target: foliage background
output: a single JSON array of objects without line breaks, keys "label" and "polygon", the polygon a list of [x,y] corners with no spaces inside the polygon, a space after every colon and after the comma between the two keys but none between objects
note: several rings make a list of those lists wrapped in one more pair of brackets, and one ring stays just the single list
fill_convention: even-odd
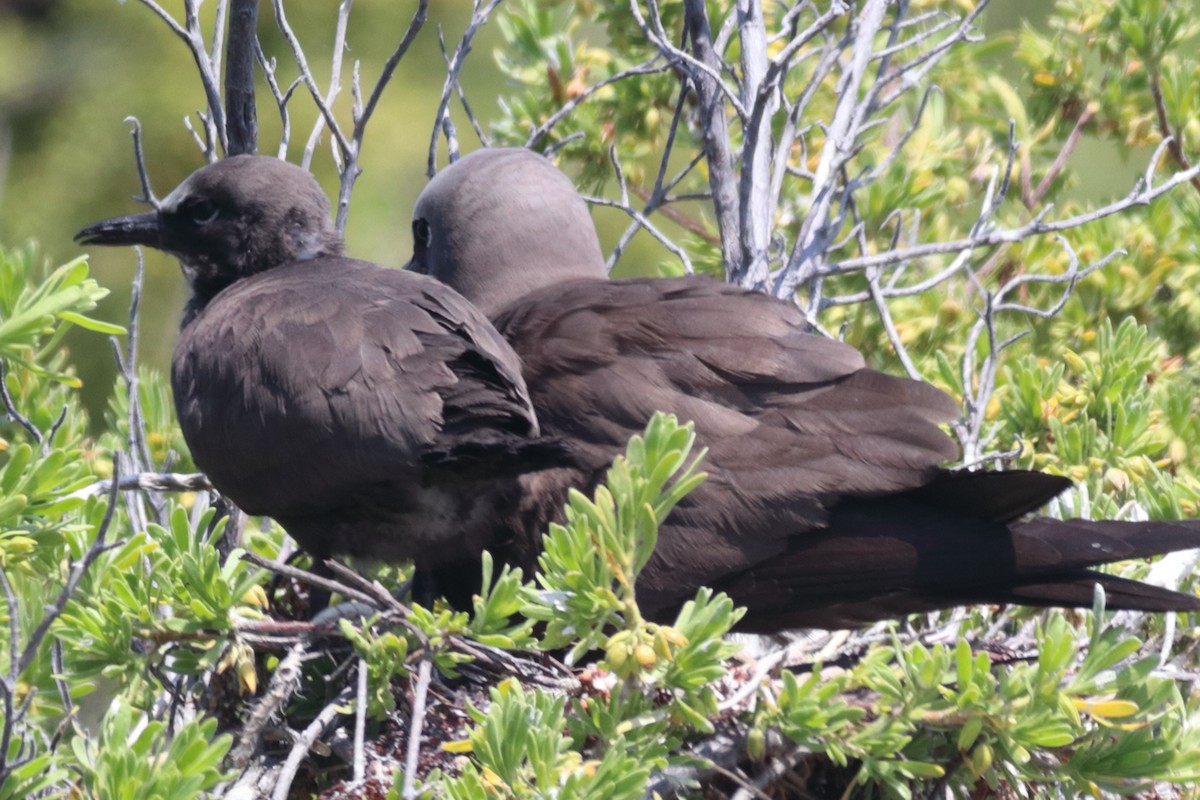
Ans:
[{"label": "foliage background", "polygon": [[[139,3],[113,0],[0,0],[0,241],[12,247],[33,239],[48,259],[60,264],[79,253],[71,238],[84,224],[134,207],[129,198],[138,192],[124,117],[136,115],[145,128],[146,156],[156,191],[165,192],[203,162],[180,121],[204,103],[191,58],[171,33]],[[465,0],[439,0],[431,5],[430,22],[384,97],[367,142],[346,239],[352,255],[385,264],[403,264],[411,250],[410,210],[425,181],[423,156],[441,82],[428,79],[431,67],[439,76],[445,69],[433,33],[440,23],[451,41],[466,24],[471,4]],[[143,313],[145,363],[166,366],[185,293],[174,261],[152,251],[147,253],[147,300]],[[483,28],[461,79],[481,120],[493,119],[505,85],[492,56],[503,40],[497,25]],[[386,57],[399,33],[395,4],[386,0],[360,0],[354,11],[350,36],[354,54],[370,65]],[[1080,170],[1073,192],[1092,198],[1123,192],[1138,169],[1116,158],[1113,144],[1089,136],[1076,156],[1081,161],[1103,161],[1105,170]],[[68,340],[85,388],[85,403],[96,421],[115,373],[106,347],[74,334]],[[105,319],[122,319],[128,303],[131,262],[128,253],[101,249],[90,254],[94,274],[112,293],[100,305]],[[1042,24],[1051,8],[1039,0],[1008,0],[988,9],[984,29],[991,34]],[[327,58],[323,48],[337,9],[333,3],[296,10],[293,24],[316,58]],[[651,270],[657,257],[654,246],[639,234],[632,254],[621,262],[622,271]],[[595,214],[605,245],[612,246],[624,224],[618,213],[599,208]],[[265,49],[282,57],[283,44],[263,24]],[[316,160],[317,175],[330,190],[334,183],[327,158]],[[996,67],[1002,74],[1018,74],[1022,68],[1009,56],[1000,55]],[[277,137],[277,121],[263,112],[264,141]],[[311,110],[296,119],[295,130],[306,131]],[[603,35],[593,24],[593,39]]]},{"label": "foliage background", "polygon": [[[286,661],[263,653],[255,624],[267,598],[262,574],[236,558],[223,562],[209,545],[211,515],[173,502],[126,500],[117,514],[118,547],[89,550],[90,536],[108,529],[102,501],[74,495],[94,476],[111,473],[110,453],[132,427],[128,397],[107,390],[112,357],[101,336],[123,317],[132,259],[127,252],[96,253],[93,267],[110,297],[75,264],[43,281],[40,254],[7,254],[0,283],[5,319],[25,321],[0,330],[12,393],[32,402],[30,427],[49,432],[61,403],[68,411],[53,443],[8,425],[0,554],[22,600],[24,633],[61,582],[71,583],[70,561],[97,560],[55,630],[67,660],[73,702],[119,691],[124,699],[98,724],[105,703],[83,714],[97,736],[71,738],[77,785],[93,796],[115,796],[130,788],[182,797],[215,783],[229,739],[213,739],[213,721],[193,720],[172,733],[129,709],[159,703],[162,683],[206,675],[205,697],[233,702],[284,674]],[[784,678],[774,706],[761,707],[736,746],[760,758],[781,752],[769,735],[782,730],[797,754],[817,750],[894,797],[952,771],[961,786],[1035,781],[1054,762],[1071,789],[1138,791],[1152,778],[1194,779],[1200,756],[1195,730],[1180,722],[1195,711],[1190,660],[1169,665],[1186,671],[1180,684],[1119,628],[1056,614],[1042,621],[1023,611],[996,622],[974,611],[954,618],[953,629],[978,641],[1001,626],[1007,642],[1033,647],[1031,662],[1000,670],[965,644],[928,646],[911,637],[877,640],[850,672],[808,680]],[[1195,352],[1200,302],[1194,293],[1196,198],[1185,185],[1171,200],[1099,225],[1072,239],[1086,265],[1118,246],[1128,251],[1089,278],[1056,319],[1042,321],[1007,361],[989,416],[999,448],[1023,441],[1022,463],[1068,473],[1085,487],[1058,510],[1090,516],[1196,514]],[[51,264],[69,260],[69,236],[85,222],[126,209],[135,187],[123,117],[135,113],[143,123],[154,186],[163,192],[200,163],[178,120],[202,103],[188,55],[157,21],[138,5],[60,0],[42,5],[0,4],[0,121],[6,143],[0,242],[39,238]],[[473,713],[466,780],[445,791],[461,797],[535,793],[546,780],[604,792],[596,776],[645,776],[650,766],[686,767],[677,747],[712,728],[718,700],[709,684],[727,653],[715,639],[734,614],[725,599],[698,596],[696,618],[680,620],[686,647],[669,630],[636,622],[609,636],[630,604],[598,579],[589,613],[598,615],[591,641],[622,681],[618,691],[578,697],[564,738],[561,700],[501,683],[490,711]],[[442,63],[431,32],[443,20],[452,41],[467,9],[446,2],[403,66],[369,135],[348,236],[353,254],[398,265],[408,252],[408,208],[423,182],[423,155]],[[506,628],[509,611],[552,615],[508,576],[472,619],[417,608],[413,631],[342,627],[373,687],[368,708],[373,719],[397,712],[392,685],[419,686],[413,653],[424,647],[442,671],[461,669],[471,660],[455,649],[462,638],[503,644],[528,643],[529,627]],[[1076,53],[1027,38],[990,49],[978,79],[993,71],[1027,93],[1002,107],[1046,155],[1059,147],[1068,132],[1056,116],[1077,91],[1094,96],[1081,68],[1105,64],[1103,53]],[[1131,93],[1101,96],[1103,121],[1071,160],[1076,168],[1053,195],[1065,207],[1123,194],[1154,143],[1153,124]],[[893,304],[902,339],[926,376],[953,390],[974,294],[961,285]],[[908,164],[872,201],[875,212],[903,201],[937,198],[939,236],[970,222],[969,196],[982,181],[946,171],[946,164]],[[164,364],[183,294],[172,262],[150,258],[142,333],[144,363]],[[946,86],[948,101],[930,121],[929,147],[946,146],[956,121],[996,117],[997,82]],[[148,430],[144,467],[161,469],[178,441],[162,384],[145,373],[140,393]],[[490,55],[501,31],[487,28],[462,79],[482,119],[495,117],[497,97],[519,92],[501,80]],[[354,56],[382,59],[398,36],[394,4],[363,0],[352,19]],[[878,322],[860,308],[833,312],[825,322],[890,370],[899,369]],[[36,651],[25,675],[39,691],[30,718],[48,724],[60,716],[57,653]],[[1026,268],[1063,272],[1065,251],[1044,240],[1013,247],[995,280]],[[1023,17],[1016,4],[999,4],[987,15],[989,32],[1043,26],[1048,8]],[[1151,619],[1139,633],[1188,653],[1197,647],[1191,619],[1172,630]],[[92,439],[59,341],[70,324],[75,366],[87,385]],[[334,10],[295,19],[317,54]],[[26,764],[25,786],[61,779],[61,759]],[[346,688],[314,698],[311,681],[331,664],[310,665],[304,703],[349,704]],[[546,582],[570,576],[587,549],[567,544]],[[1188,109],[1195,64],[1175,59],[1178,107]],[[252,531],[245,548],[269,558],[279,553],[278,531]],[[525,88],[535,103],[550,89],[534,53]],[[664,258],[650,245],[622,262],[652,272]],[[603,496],[592,506],[577,497],[579,516],[604,529]],[[633,560],[647,545],[615,532],[613,550]],[[996,160],[996,125],[990,141],[969,143],[981,160]],[[1056,292],[1034,286],[1027,300],[1044,308]],[[596,761],[580,760],[585,743],[608,742]],[[606,29],[593,21],[576,33],[600,42]],[[699,263],[713,266],[713,250],[694,242]],[[157,773],[151,786],[147,764],[191,766]],[[1122,0],[1130,9],[1155,8],[1155,0]],[[610,243],[623,223],[619,217],[604,225]],[[669,694],[670,704],[659,705],[654,686]],[[630,494],[614,488],[618,508]]]}]

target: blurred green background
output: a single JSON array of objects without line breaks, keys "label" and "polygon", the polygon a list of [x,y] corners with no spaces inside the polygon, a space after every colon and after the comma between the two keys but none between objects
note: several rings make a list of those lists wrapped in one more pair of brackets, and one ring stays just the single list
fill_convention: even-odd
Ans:
[{"label": "blurred green background", "polygon": [[[189,50],[147,6],[135,0],[0,0],[0,242],[11,248],[34,239],[47,259],[58,264],[79,254],[71,235],[98,218],[139,210],[130,198],[139,192],[126,116],[136,116],[142,123],[146,158],[155,192],[162,196],[204,161],[182,120],[205,105]],[[430,127],[446,71],[437,39],[439,25],[452,49],[470,17],[471,5],[463,0],[433,0],[426,27],[396,73],[368,129],[347,231],[348,250],[352,255],[390,265],[404,264],[410,249],[409,212],[423,184]],[[379,69],[403,34],[415,4],[412,0],[358,0],[351,16],[346,65],[360,59],[364,93],[369,92]],[[185,291],[174,261],[148,251],[142,339],[142,360],[161,367],[167,364]],[[478,35],[461,81],[484,127],[505,88],[494,67],[494,51],[502,39],[494,22]],[[303,42],[317,79],[325,85],[338,3],[291,3],[289,20]],[[130,250],[95,250],[91,255],[95,276],[113,291],[98,314],[104,319],[124,321],[135,260]],[[96,416],[113,376],[112,355],[91,336],[71,340],[73,357]],[[996,0],[987,12],[986,27],[990,35],[1044,19],[1049,6],[1035,0]],[[288,49],[276,31],[271,6],[264,1],[259,14],[264,51],[278,58],[281,85],[296,75]],[[301,87],[292,103],[291,160],[298,160],[316,114]],[[279,119],[268,93],[259,90],[260,150],[273,153],[279,138]],[[1097,171],[1100,183],[1083,186],[1085,192],[1122,192],[1130,185],[1127,171]],[[326,134],[313,164],[324,186],[331,195],[337,186]],[[618,214],[597,214],[605,241],[612,242],[625,222]],[[458,114],[458,132],[464,151],[478,146],[465,118]],[[205,30],[211,31],[215,2],[201,6]],[[349,86],[344,86],[339,109],[348,121]],[[167,11],[182,18],[182,2],[164,2]]]},{"label": "blurred green background", "polygon": [[[188,49],[143,3],[112,0],[0,0],[0,241],[10,248],[34,239],[47,259],[58,263],[80,254],[72,234],[97,218],[140,210],[131,199],[139,190],[126,116],[136,116],[142,124],[146,160],[155,192],[161,197],[204,161],[182,120],[204,106],[204,96]],[[426,27],[398,69],[367,131],[347,234],[350,254],[394,266],[405,262],[410,248],[408,214],[422,185],[430,130],[445,72],[436,34],[441,25],[452,48],[469,18],[470,3],[434,1]],[[359,0],[351,14],[346,65],[361,59],[364,92],[369,92],[380,67],[404,32],[415,3],[389,0]],[[148,250],[142,345],[143,360],[164,367],[168,362],[185,290],[175,261]],[[304,43],[313,71],[324,85],[328,78],[332,34],[338,3],[296,3],[288,19]],[[113,291],[98,315],[109,320],[124,320],[135,261],[130,249],[97,249],[90,254],[95,275]],[[463,75],[480,113],[486,117],[499,91],[490,54],[498,33],[485,29]],[[90,398],[103,398],[114,373],[110,353],[89,336],[76,336],[71,351]],[[259,12],[265,52],[278,58],[281,85],[297,74],[286,45],[276,31],[269,2]],[[298,161],[316,114],[301,86],[293,100],[290,160]],[[260,149],[273,153],[279,138],[279,116],[266,89],[260,90]],[[329,194],[337,189],[327,133],[318,147],[314,168]],[[201,6],[205,30],[211,31],[215,2]],[[182,2],[166,2],[163,8],[182,19]],[[348,85],[338,106],[348,121]]]}]

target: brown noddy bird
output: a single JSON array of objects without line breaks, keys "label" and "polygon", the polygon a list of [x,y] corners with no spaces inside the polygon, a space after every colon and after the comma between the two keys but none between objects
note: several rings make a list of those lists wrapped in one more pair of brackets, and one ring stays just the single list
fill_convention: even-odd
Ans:
[{"label": "brown noddy bird", "polygon": [[1096,582],[1106,588],[1109,607],[1160,611],[1200,609],[1197,597],[1093,571],[1095,565],[1200,546],[1200,522],[1064,521],[1026,516],[1071,485],[1065,478],[1030,471],[970,472],[943,469],[959,452],[939,425],[959,415],[956,401],[930,385],[869,369],[853,347],[810,333],[804,317],[793,304],[701,277],[609,280],[589,211],[568,178],[536,153],[517,149],[482,149],[466,156],[434,176],[414,208],[414,269],[448,283],[485,312],[518,352],[543,433],[569,439],[580,448],[579,465],[523,477],[530,528],[510,534],[503,557],[529,567],[544,522],[559,517],[568,486],[593,486],[607,463],[658,409],[694,421],[710,478],[675,509],[662,526],[657,549],[636,585],[643,612],[665,617],[704,585],[725,591],[749,610],[740,627],[756,632],[798,627],[839,628],[911,613],[977,603],[1014,603],[1038,606],[1090,607]]},{"label": "brown noddy bird", "polygon": [[75,236],[82,244],[145,245],[177,256],[192,290],[174,352],[171,379],[179,422],[195,461],[217,489],[248,513],[273,516],[314,557],[345,554],[388,560],[413,559],[420,568],[441,568],[452,574],[463,564],[478,583],[477,561],[506,514],[518,514],[519,472],[565,458],[563,449],[541,436],[515,353],[481,313],[450,288],[430,278],[341,256],[342,242],[331,221],[328,200],[312,176],[297,166],[266,156],[235,156],[196,170],[153,211],[97,222]]}]

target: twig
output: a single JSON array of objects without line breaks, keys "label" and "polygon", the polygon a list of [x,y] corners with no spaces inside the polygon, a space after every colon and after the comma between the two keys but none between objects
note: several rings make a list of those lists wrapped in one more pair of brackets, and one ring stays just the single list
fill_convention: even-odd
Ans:
[{"label": "twig", "polygon": [[694,269],[685,250],[675,243],[655,226],[642,213],[626,203],[594,196],[583,196],[584,200],[590,204],[620,209],[634,219],[639,226],[648,232],[681,261],[687,274],[694,274]]},{"label": "twig", "polygon": [[395,50],[385,64],[367,102],[355,123],[354,139],[361,142],[367,124],[372,116],[384,89],[390,81],[398,64],[411,46],[417,35],[426,22],[429,0],[419,0],[406,32]]},{"label": "twig", "polygon": [[353,762],[352,778],[354,786],[361,786],[365,772],[365,755],[364,744],[368,695],[368,672],[366,659],[359,657],[357,668]]},{"label": "twig", "polygon": [[402,794],[403,800],[413,800],[416,796],[416,776],[420,751],[420,739],[424,721],[426,700],[431,679],[432,661],[430,654],[426,650],[418,667],[418,680],[414,692],[405,761],[405,771]]},{"label": "twig", "polygon": [[[59,696],[59,700],[66,715],[60,724],[58,730],[63,731],[75,718],[77,709],[70,693],[70,686],[66,679],[67,672],[65,666],[63,645],[61,639],[57,639],[52,643],[51,652],[51,666],[53,670],[53,680]],[[53,743],[57,744],[59,734],[57,734]]]},{"label": "twig", "polygon": [[[314,95],[313,99],[321,111],[314,123],[302,154],[301,165],[306,169],[310,168],[313,155],[323,129],[327,123],[339,146],[342,159],[339,169],[343,171],[351,148],[340,128],[336,123],[331,109],[341,89],[341,70],[350,11],[353,0],[342,0],[339,6],[336,20],[330,68],[329,87],[323,96]],[[277,0],[277,19],[281,27],[287,23],[282,15],[282,0]],[[293,51],[299,65],[301,57],[298,52],[299,43],[297,39]],[[308,71],[306,62],[302,68],[302,74]],[[316,84],[313,77],[309,90]]]},{"label": "twig", "polygon": [[460,155],[456,129],[449,114],[442,117],[442,130],[446,140],[448,163],[454,163],[459,159]]},{"label": "twig", "polygon": [[43,440],[43,435],[36,425],[20,412],[8,390],[6,381],[7,373],[6,361],[0,357],[0,397],[3,401],[6,412],[10,420],[15,422],[27,431],[37,444],[41,444]]},{"label": "twig", "polygon": [[450,95],[458,81],[459,74],[471,49],[473,38],[502,0],[489,0],[485,6],[483,0],[474,0],[471,19],[461,38],[450,63],[435,116],[428,153],[426,175],[431,178],[436,172],[437,142],[444,118],[448,115]]},{"label": "twig", "polygon": [[212,65],[213,74],[218,76],[222,74],[222,59],[225,48],[225,23],[230,0],[217,0],[211,41],[208,51],[208,55]]},{"label": "twig", "polygon": [[54,602],[46,607],[42,619],[31,634],[17,665],[16,674],[22,673],[32,663],[42,642],[52,625],[63,612],[84,575],[98,557],[109,550],[119,546],[124,542],[106,543],[107,536],[113,519],[116,506],[116,480],[109,492],[106,510],[93,542],[83,557],[71,566],[67,579]]},{"label": "twig", "polygon": [[338,582],[292,566],[272,561],[250,551],[244,551],[241,557],[251,563],[280,575],[302,581],[331,592],[335,592],[350,600],[358,601],[376,608],[378,603],[371,595],[357,590]]},{"label": "twig", "polygon": [[139,177],[142,195],[135,198],[136,201],[147,203],[157,210],[160,204],[159,200],[152,190],[145,162],[142,143],[140,122],[136,116],[128,116],[123,120],[131,126],[131,136],[134,150],[135,164]]},{"label": "twig", "polygon": [[[1079,116],[1071,132],[1064,143],[1051,166],[1041,180],[1036,189],[1028,192],[1023,192],[1023,200],[1028,210],[1033,210],[1045,196],[1053,182],[1065,167],[1071,155],[1081,141],[1084,129],[1089,122],[1094,118],[1095,111],[1088,106]],[[1029,169],[1024,169],[1021,174],[1024,181],[1029,181]]]},{"label": "twig", "polygon": [[905,370],[912,379],[920,381],[924,379],[917,368],[901,338],[895,324],[880,286],[878,269],[870,269],[866,271],[869,292],[877,310],[881,324],[893,349]]},{"label": "twig", "polygon": [[754,674],[733,694],[720,703],[719,707],[720,711],[724,712],[736,709],[746,700],[756,693],[774,670],[789,654],[788,648],[783,648],[766,656],[758,661]]},{"label": "twig", "polygon": [[[490,141],[474,114],[466,98],[465,92],[460,81],[455,80],[454,89],[467,118],[481,144],[486,147],[490,147]],[[459,157],[457,140],[451,141],[454,136],[454,128],[451,117],[448,113],[443,119],[443,131],[447,139],[448,161],[453,164]],[[452,67],[452,59],[446,47],[442,26],[438,25],[438,41],[443,60],[448,72]]]},{"label": "twig", "polygon": [[9,769],[8,756],[11,741],[18,719],[14,704],[20,672],[19,667],[19,625],[20,615],[19,602],[8,578],[6,569],[0,564],[0,586],[4,593],[9,621],[9,662],[7,674],[0,676],[0,691],[3,695],[3,725],[0,729],[0,778],[5,777]]},{"label": "twig", "polygon": [[[348,149],[343,146],[343,161],[340,179],[335,223],[338,233],[344,232],[348,216],[349,205],[354,185],[361,172],[358,160],[361,152],[367,126],[376,108],[382,93],[390,81],[399,62],[407,52],[427,20],[428,0],[419,0],[402,40],[385,64],[364,107],[357,102],[353,111],[354,123]],[[356,99],[359,95],[358,65],[356,61],[354,75],[354,84]]]},{"label": "twig", "polygon": [[569,99],[555,112],[531,132],[524,145],[527,149],[535,149],[539,142],[560,122],[594,94],[604,88],[625,79],[636,76],[661,73],[670,68],[667,63],[660,63],[660,56],[655,56],[639,64],[612,75],[588,87],[577,95]]},{"label": "twig", "polygon": [[[129,454],[132,462],[128,471],[137,474],[142,474],[153,466],[147,439],[145,417],[141,402],[140,385],[137,367],[140,326],[140,309],[144,280],[145,267],[142,249],[138,247],[135,252],[137,262],[131,288],[131,297],[128,315],[127,345],[123,359],[118,340],[114,337],[111,341],[118,369],[125,383],[128,434],[130,446]],[[166,525],[166,506],[159,493],[148,491],[147,498],[154,511],[156,523]]]},{"label": "twig", "polygon": [[274,58],[268,59],[262,50],[261,45],[256,39],[256,56],[262,69],[271,94],[275,101],[281,120],[281,130],[280,141],[276,152],[277,158],[286,159],[290,142],[291,130],[291,122],[288,104],[296,88],[301,85],[302,79],[297,77],[289,86],[286,92],[281,91],[276,76],[276,62]]},{"label": "twig", "polygon": [[59,415],[47,433],[42,444],[42,455],[48,455],[52,447],[53,441],[57,433],[62,427],[66,421],[69,410],[69,404],[64,404],[60,411]]},{"label": "twig", "polygon": [[213,487],[205,475],[198,473],[187,474],[143,472],[138,474],[124,475],[116,479],[98,481],[69,494],[67,498],[86,498],[111,492],[115,488],[119,491],[129,491],[138,490],[158,492],[180,492],[213,491]]},{"label": "twig", "polygon": [[272,800],[287,800],[293,781],[301,763],[315,742],[341,713],[341,709],[354,698],[354,691],[348,686],[325,706],[317,716],[297,738],[281,770],[274,790],[271,796]]},{"label": "twig", "polygon": [[[1161,78],[1157,64],[1152,64],[1150,71],[1150,77],[1149,86],[1155,109],[1156,117],[1164,143],[1170,142],[1168,151],[1175,162],[1186,171],[1192,167],[1183,151],[1182,145],[1172,129],[1161,85]],[[1193,176],[1190,181],[1194,188],[1200,191],[1200,176]]]},{"label": "twig", "polygon": [[398,600],[382,586],[377,582],[368,580],[358,573],[333,559],[328,559],[323,563],[335,575],[355,586],[364,593],[371,595],[380,606],[405,615],[410,614],[410,609]]},{"label": "twig", "polygon": [[1196,165],[1187,170],[1174,174],[1167,180],[1150,188],[1144,188],[1141,182],[1124,198],[1093,210],[1055,221],[1047,222],[1040,216],[1027,224],[1011,229],[997,229],[978,235],[942,242],[935,242],[847,259],[822,267],[822,275],[843,274],[860,271],[868,267],[895,264],[932,255],[948,254],[991,247],[1001,244],[1019,242],[1034,235],[1069,230],[1127,210],[1135,205],[1146,205],[1179,185],[1200,175],[1200,165]]},{"label": "twig", "polygon": [[858,146],[857,136],[867,117],[868,105],[859,101],[859,92],[870,63],[875,36],[882,26],[886,0],[868,0],[853,22],[854,45],[849,66],[844,70],[837,86],[837,104],[827,128],[825,141],[815,173],[808,211],[784,272],[795,276],[788,281],[777,281],[777,287],[792,282],[802,284],[817,272],[817,248],[814,244],[830,223],[830,215],[835,194],[831,183]]},{"label": "twig", "polygon": [[[308,65],[301,43],[288,22],[282,0],[272,0],[277,25],[291,49],[294,61],[299,69],[300,76],[319,112],[321,118],[328,127],[344,157],[350,151],[350,143],[346,138],[323,95]],[[305,165],[311,160],[311,156],[307,156],[301,163]],[[342,25],[341,12],[339,8],[339,25]],[[337,80],[331,76],[331,81]]]},{"label": "twig", "polygon": [[216,145],[219,144],[222,150],[226,149],[224,110],[222,106],[218,79],[212,59],[206,49],[201,29],[195,0],[189,0],[185,4],[185,23],[181,25],[154,0],[141,0],[142,4],[149,8],[167,24],[170,30],[186,44],[196,65],[206,97],[208,112],[200,115],[205,124],[206,136],[203,146],[207,160],[212,161],[216,159]]},{"label": "twig", "polygon": [[[633,218],[638,225],[648,231],[680,260],[687,274],[694,274],[694,269],[686,252],[655,227],[645,215],[633,208],[629,200],[628,188],[622,167],[618,158],[615,145],[609,147],[609,156],[618,180],[621,197],[619,202],[595,197],[584,197],[586,201],[592,204],[619,208]],[[619,256],[620,250],[614,250],[613,259]]]}]

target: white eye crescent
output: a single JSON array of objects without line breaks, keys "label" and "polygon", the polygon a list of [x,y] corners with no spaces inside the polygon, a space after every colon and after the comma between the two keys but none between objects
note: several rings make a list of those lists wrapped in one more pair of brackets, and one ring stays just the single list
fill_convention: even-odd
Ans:
[{"label": "white eye crescent", "polygon": [[216,220],[220,216],[220,211],[219,207],[212,203],[205,201],[200,201],[188,207],[185,212],[189,220],[194,224],[198,226],[206,225]]}]

